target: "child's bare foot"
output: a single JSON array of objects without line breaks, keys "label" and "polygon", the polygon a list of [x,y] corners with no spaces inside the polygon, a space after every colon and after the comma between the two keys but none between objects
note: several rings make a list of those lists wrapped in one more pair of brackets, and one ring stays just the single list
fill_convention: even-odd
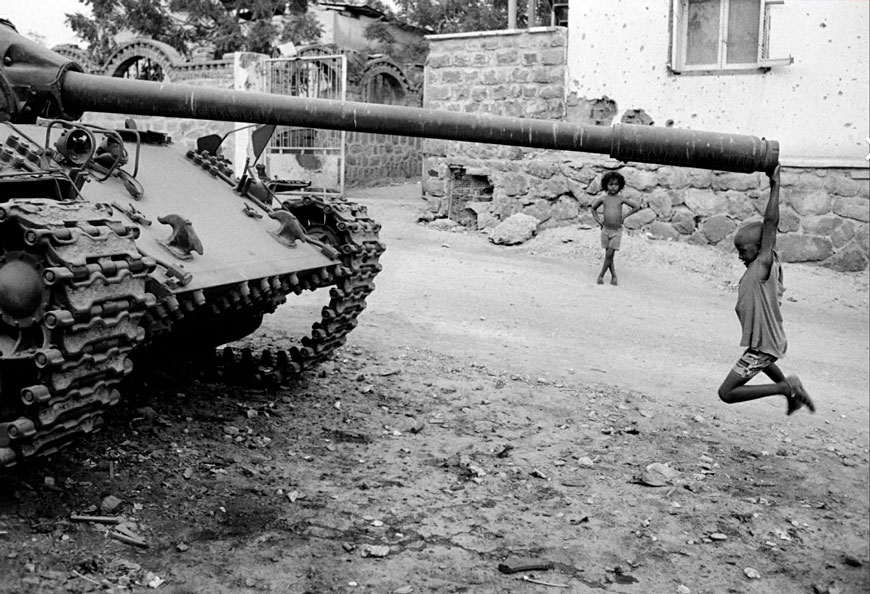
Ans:
[{"label": "child's bare foot", "polygon": [[597,280],[597,284],[602,285],[604,284],[604,281],[603,276],[599,276]]},{"label": "child's bare foot", "polygon": [[787,415],[790,415],[804,406],[806,406],[811,412],[815,412],[815,406],[812,400],[806,391],[800,379],[795,375],[791,375],[786,378],[787,383],[791,386],[792,390],[791,395],[787,396]]},{"label": "child's bare foot", "polygon": [[613,276],[611,280],[610,284],[615,286],[618,285],[617,278],[616,276]]}]

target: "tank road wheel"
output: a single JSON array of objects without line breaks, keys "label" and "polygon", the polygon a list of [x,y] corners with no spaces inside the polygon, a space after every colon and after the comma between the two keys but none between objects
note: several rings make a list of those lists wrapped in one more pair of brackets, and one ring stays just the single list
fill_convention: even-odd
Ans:
[{"label": "tank road wheel", "polygon": [[49,332],[44,323],[45,312],[49,302],[49,291],[43,280],[43,265],[38,257],[25,251],[21,230],[8,223],[1,223],[0,228],[0,308],[0,472],[5,467],[14,465],[21,455],[20,447],[15,442],[34,434],[33,421],[26,416],[26,407],[21,398],[21,390],[37,383],[39,372],[34,363],[34,353],[49,351]]},{"label": "tank road wheel", "polygon": [[302,347],[291,349],[291,357],[301,369],[306,369],[328,358],[335,349],[344,344],[346,335],[357,325],[357,317],[365,307],[365,299],[374,289],[374,278],[381,269],[379,258],[386,248],[379,240],[380,225],[368,217],[365,207],[341,198],[325,200],[318,197],[308,196],[285,202],[283,206],[297,218],[307,233],[317,240],[338,250],[340,262],[339,273],[335,275],[323,274],[312,289],[330,287],[330,302],[321,310],[322,319],[312,325],[312,335],[302,338]]},{"label": "tank road wheel", "polygon": [[91,432],[101,424],[104,410],[118,401],[120,393],[113,386],[132,369],[127,355],[144,336],[138,320],[155,299],[144,291],[146,277],[155,264],[142,258],[135,247],[135,230],[108,219],[106,212],[86,203],[71,203],[35,199],[11,200],[0,204],[0,470],[16,465],[21,459],[52,454],[81,434]]},{"label": "tank road wheel", "polygon": [[39,259],[10,245],[9,238],[3,230],[3,240],[0,246],[0,356],[4,362],[14,359],[29,358],[32,349],[46,348],[48,340],[46,329],[42,323],[49,300],[49,291],[43,280],[43,267]]}]

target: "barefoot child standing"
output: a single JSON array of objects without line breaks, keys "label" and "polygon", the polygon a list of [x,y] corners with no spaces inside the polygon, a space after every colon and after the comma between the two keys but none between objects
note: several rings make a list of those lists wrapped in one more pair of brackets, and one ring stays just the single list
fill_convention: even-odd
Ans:
[{"label": "barefoot child standing", "polygon": [[[624,176],[617,172],[609,171],[602,176],[601,188],[607,192],[604,198],[597,198],[591,205],[592,216],[601,228],[601,242],[605,252],[604,261],[596,284],[603,284],[605,272],[610,269],[612,285],[618,285],[614,262],[615,252],[619,250],[621,241],[623,220],[641,209],[631,200],[619,195],[625,184]],[[598,213],[598,209],[603,203],[604,209],[604,217],[603,224]],[[623,216],[623,203],[632,209],[627,215]]]},{"label": "barefoot child standing", "polygon": [[[796,375],[785,376],[776,364],[776,360],[784,356],[787,346],[780,309],[781,299],[784,290],[783,277],[778,255],[775,250],[777,229],[779,220],[780,169],[778,165],[770,177],[770,195],[762,222],[749,223],[738,230],[734,240],[739,257],[747,269],[739,283],[736,311],[742,327],[741,346],[748,347],[722,383],[718,391],[719,397],[726,403],[737,403],[775,395],[784,395],[787,400],[787,416],[804,406],[815,413],[814,404]],[[744,384],[762,371],[774,383],[748,386]]]}]

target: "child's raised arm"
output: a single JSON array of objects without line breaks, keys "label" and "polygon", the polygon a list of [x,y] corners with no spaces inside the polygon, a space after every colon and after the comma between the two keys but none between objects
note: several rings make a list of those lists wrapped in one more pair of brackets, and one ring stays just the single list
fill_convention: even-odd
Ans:
[{"label": "child's raised arm", "polygon": [[770,183],[770,194],[764,214],[760,252],[758,257],[764,269],[763,279],[767,280],[773,260],[773,251],[776,245],[776,236],[780,215],[779,210],[780,188],[780,165],[777,165],[774,171],[769,175]]}]

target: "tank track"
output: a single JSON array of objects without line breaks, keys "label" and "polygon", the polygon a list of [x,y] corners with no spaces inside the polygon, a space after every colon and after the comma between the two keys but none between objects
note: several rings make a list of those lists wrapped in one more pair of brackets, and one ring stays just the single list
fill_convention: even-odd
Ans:
[{"label": "tank track", "polygon": [[43,302],[31,320],[12,319],[6,314],[3,321],[5,347],[2,357],[2,420],[0,424],[0,469],[13,466],[23,458],[50,455],[79,436],[99,428],[103,411],[118,401],[119,393],[115,386],[133,367],[127,355],[146,337],[139,323],[147,308],[153,306],[156,299],[145,291],[146,278],[156,264],[140,254],[135,245],[138,229],[110,220],[111,212],[90,203],[47,200],[11,200],[0,205],[2,258],[25,258],[41,274]]},{"label": "tank track", "polygon": [[286,301],[288,295],[329,287],[330,301],[321,311],[321,319],[313,324],[310,336],[301,337],[301,344],[289,349],[289,364],[281,373],[292,375],[311,368],[326,359],[345,342],[346,335],[357,326],[357,316],[364,310],[366,297],[374,290],[374,279],[381,269],[379,258],[386,248],[377,238],[381,225],[369,218],[365,207],[342,198],[323,199],[306,196],[283,206],[299,219],[303,226],[320,240],[336,248],[340,254],[340,262],[321,268],[253,280],[215,288],[175,295],[159,300],[157,306],[149,310],[144,324],[150,336],[160,337],[192,318],[205,318],[212,324],[239,317],[252,318],[273,312]]},{"label": "tank track", "polygon": [[297,374],[327,359],[355,327],[381,266],[378,261],[385,248],[378,238],[380,225],[368,218],[365,207],[342,199],[305,198],[285,205],[310,231],[340,251],[340,262],[325,267],[186,293],[172,293],[153,278],[160,265],[139,252],[135,243],[139,230],[112,220],[112,210],[104,205],[46,200],[13,200],[0,205],[0,221],[4,231],[1,258],[22,252],[39,265],[46,296],[39,318],[26,332],[8,326],[7,331],[28,336],[31,347],[0,357],[3,399],[0,408],[0,470],[14,466],[23,459],[51,455],[78,437],[100,428],[103,413],[121,399],[116,385],[133,369],[129,354],[162,335],[172,337],[186,318],[200,316],[217,325],[224,318],[241,316],[251,318],[272,312],[292,294],[329,287],[330,300],[300,345],[289,349],[289,359],[281,366],[284,377]]}]

